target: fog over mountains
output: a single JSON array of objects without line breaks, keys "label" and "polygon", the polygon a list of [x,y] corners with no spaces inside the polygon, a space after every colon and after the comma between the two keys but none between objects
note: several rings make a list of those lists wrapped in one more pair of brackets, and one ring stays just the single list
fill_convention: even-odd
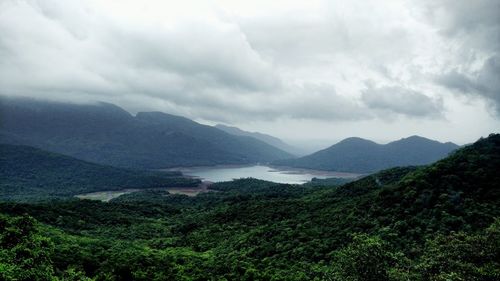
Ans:
[{"label": "fog over mountains", "polygon": [[0,82],[2,95],[51,99],[56,101],[81,102],[103,101],[115,104],[131,112],[161,111],[209,124],[230,124],[249,131],[264,132],[283,139],[306,141],[312,138],[340,140],[352,136],[362,136],[368,139],[391,140],[416,134],[443,141],[451,140],[462,145],[500,129],[500,38],[500,2],[495,0],[457,1],[442,0],[400,1],[355,0],[347,2],[335,0],[298,1],[206,1],[202,4],[198,1],[128,1],[96,0],[54,1],[0,0]]},{"label": "fog over mountains", "polygon": [[224,124],[216,124],[215,127],[228,133],[233,135],[242,136],[247,136],[255,138],[269,144],[289,153],[294,155],[298,155],[302,153],[302,151],[300,148],[294,147],[286,143],[280,139],[270,135],[257,132],[250,132],[242,130],[236,127],[223,125]]},{"label": "fog over mountains", "polygon": [[22,144],[38,147],[93,162],[121,167],[142,168],[166,168],[170,167],[227,164],[246,164],[271,161],[292,157],[290,154],[257,139],[250,137],[231,135],[211,126],[202,125],[186,118],[159,112],[139,112],[134,116],[117,106],[107,103],[87,104],[83,105],[59,103],[22,99],[2,99],[0,110],[1,114],[0,139],[1,143]]},{"label": "fog over mountains", "polygon": [[156,169],[183,166],[210,166],[215,165],[271,163],[278,166],[360,173],[369,173],[387,168],[404,165],[423,165],[441,159],[459,146],[452,143],[441,143],[420,137],[414,136],[384,145],[360,138],[348,138],[328,148],[297,159],[291,152],[298,151],[279,139],[269,135],[247,132],[234,127],[202,125],[187,118],[160,112],[139,112],[134,116],[118,106],[109,103],[79,104],[57,103],[30,99],[2,98],[1,107],[0,143],[24,144],[75,157],[83,160],[120,167]]}]

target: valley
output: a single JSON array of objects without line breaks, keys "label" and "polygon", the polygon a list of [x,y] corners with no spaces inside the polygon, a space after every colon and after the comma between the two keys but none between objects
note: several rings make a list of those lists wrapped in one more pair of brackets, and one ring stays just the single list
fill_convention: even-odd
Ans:
[{"label": "valley", "polygon": [[0,281],[500,281],[500,0],[400,0],[230,1],[0,0]]},{"label": "valley", "polygon": [[[461,280],[495,280],[500,273],[498,246],[500,242],[500,180],[498,172],[500,165],[500,135],[493,135],[459,149],[444,159],[427,166],[393,168],[377,172],[347,183],[317,179],[318,184],[286,184],[247,178],[214,183],[206,188],[217,192],[202,192],[193,197],[181,193],[191,192],[192,187],[186,186],[186,192],[178,187],[155,189],[146,188],[129,190],[115,189],[112,196],[124,193],[105,202],[73,198],[38,201],[0,201],[0,268],[9,268],[0,274],[23,274],[30,280],[52,280],[56,278],[78,280],[326,280],[388,280],[392,281],[415,280],[440,280],[444,276],[459,276]],[[110,195],[102,191],[96,195]]]}]

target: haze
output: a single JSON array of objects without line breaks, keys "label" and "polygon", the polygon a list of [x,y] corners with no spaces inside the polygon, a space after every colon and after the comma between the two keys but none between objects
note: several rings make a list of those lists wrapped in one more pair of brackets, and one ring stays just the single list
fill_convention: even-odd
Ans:
[{"label": "haze", "polygon": [[133,113],[140,111],[161,111],[184,116],[206,124],[224,123],[246,130],[267,133],[295,143],[330,143],[353,135],[383,142],[413,135],[465,144],[500,129],[500,0],[457,1],[271,1],[168,1],[0,1],[0,94],[81,103],[100,101],[115,103]]}]

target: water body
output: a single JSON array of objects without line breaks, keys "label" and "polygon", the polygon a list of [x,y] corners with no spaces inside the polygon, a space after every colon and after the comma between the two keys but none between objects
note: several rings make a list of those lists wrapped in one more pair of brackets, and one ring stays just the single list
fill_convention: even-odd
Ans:
[{"label": "water body", "polygon": [[343,178],[354,178],[360,175],[354,174],[334,172],[280,168],[279,169],[261,165],[256,165],[254,166],[236,166],[206,167],[184,168],[180,170],[186,175],[196,177],[206,181],[214,182],[229,181],[235,179],[252,177],[258,179],[280,183],[297,184],[301,184],[310,181],[313,177],[320,178],[330,178],[334,177]]},{"label": "water body", "polygon": [[[173,194],[184,194],[190,196],[194,196],[201,192],[208,192],[207,186],[207,182],[211,182],[230,181],[235,179],[252,177],[258,179],[280,183],[297,184],[302,184],[308,182],[313,178],[355,178],[360,175],[358,174],[298,169],[273,168],[268,166],[258,165],[253,166],[223,166],[170,169],[168,170],[179,170],[188,176],[197,177],[206,182],[197,187],[170,187],[164,189]],[[122,189],[124,190],[106,191],[95,192],[77,195],[75,196],[81,199],[100,200],[98,201],[109,202],[110,200],[125,194],[140,191],[140,189]]]}]

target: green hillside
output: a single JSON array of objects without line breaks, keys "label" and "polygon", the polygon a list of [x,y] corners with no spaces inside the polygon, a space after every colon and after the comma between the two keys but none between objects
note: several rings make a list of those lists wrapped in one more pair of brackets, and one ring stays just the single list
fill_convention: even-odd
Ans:
[{"label": "green hillside", "polygon": [[183,177],[181,173],[175,172],[154,172],[129,170],[100,165],[83,161],[70,157],[55,153],[48,152],[31,147],[14,145],[0,144],[0,200],[12,200],[29,199],[38,200],[46,198],[71,196],[83,193],[100,191],[117,190],[128,188],[143,188],[177,186],[196,186],[199,181]]},{"label": "green hillside", "polygon": [[445,157],[458,148],[457,144],[449,143],[442,143],[421,137],[417,136],[413,136],[382,145],[368,140],[358,138],[348,138],[332,146],[309,155],[293,159],[276,160],[273,165],[312,169],[359,173],[371,173],[385,169],[398,166],[423,165],[429,164]]},{"label": "green hillside", "polygon": [[[56,276],[66,278],[85,275],[98,280],[402,280],[500,280],[500,135],[491,135],[469,146],[460,149],[447,158],[425,167],[392,168],[341,186],[320,187],[278,184],[250,179],[214,184],[211,188],[217,191],[192,197],[165,194],[158,191],[140,192],[119,197],[109,203],[76,200],[49,204],[0,204],[0,211],[5,215],[0,218],[1,237],[0,268],[5,268],[3,275],[13,278],[20,276]],[[45,253],[27,266],[26,259],[41,252]],[[22,259],[17,253],[28,246],[32,247]],[[24,233],[12,243],[10,233]],[[37,222],[23,214],[34,217]]]}]

